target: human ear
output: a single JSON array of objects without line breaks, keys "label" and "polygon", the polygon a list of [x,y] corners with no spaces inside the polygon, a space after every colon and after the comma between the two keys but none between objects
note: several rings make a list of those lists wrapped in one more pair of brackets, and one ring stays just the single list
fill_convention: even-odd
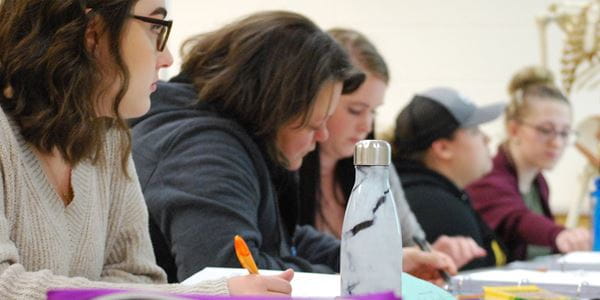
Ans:
[{"label": "human ear", "polygon": [[85,31],[84,38],[85,47],[88,52],[93,54],[97,54],[98,45],[99,45],[102,34],[103,29],[101,25],[101,19],[97,16],[92,16],[90,21],[88,23]]},{"label": "human ear", "polygon": [[517,134],[518,130],[520,126],[519,122],[515,120],[509,120],[508,122],[507,120],[506,126],[508,137],[515,137]]},{"label": "human ear", "polygon": [[440,159],[447,160],[451,159],[454,155],[454,148],[452,142],[446,139],[438,139],[431,144],[431,152],[435,154],[434,155]]}]

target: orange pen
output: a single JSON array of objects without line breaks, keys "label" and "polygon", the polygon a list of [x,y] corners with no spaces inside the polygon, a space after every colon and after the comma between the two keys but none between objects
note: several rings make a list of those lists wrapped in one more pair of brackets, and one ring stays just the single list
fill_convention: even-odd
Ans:
[{"label": "orange pen", "polygon": [[237,258],[242,266],[251,274],[259,274],[258,269],[252,256],[251,252],[250,252],[246,243],[241,236],[237,235],[234,238],[234,246]]}]

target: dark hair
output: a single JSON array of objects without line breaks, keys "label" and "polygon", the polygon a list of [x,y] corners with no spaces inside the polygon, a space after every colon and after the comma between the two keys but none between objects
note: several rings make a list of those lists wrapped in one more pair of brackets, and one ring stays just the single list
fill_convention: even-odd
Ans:
[{"label": "dark hair", "polygon": [[313,109],[317,93],[327,81],[343,81],[355,75],[348,57],[340,45],[308,19],[300,14],[282,11],[269,11],[254,14],[212,32],[196,36],[186,41],[182,49],[183,62],[182,73],[192,81],[199,95],[200,101],[218,103],[217,108],[235,119],[251,133],[265,142],[270,157],[285,166],[288,162],[276,146],[276,134],[282,126],[299,117],[302,121],[302,126],[306,126]]},{"label": "dark hair", "polygon": [[459,123],[445,107],[430,99],[416,95],[411,101],[400,113],[396,119],[396,124],[392,146],[394,159],[407,159],[422,162],[428,149],[434,141],[443,138],[451,139],[456,131],[460,127]]},{"label": "dark hair", "polygon": [[[5,0],[0,2],[0,87],[4,92],[0,94],[0,105],[19,125],[24,139],[43,152],[50,152],[56,147],[68,164],[75,165],[88,158],[97,163],[102,159],[106,133],[110,127],[118,127],[122,142],[122,170],[126,173],[128,155],[130,151],[130,138],[126,123],[119,116],[117,108],[128,86],[129,73],[120,55],[122,30],[136,0],[94,0],[84,1],[66,0],[56,1],[22,0]],[[110,51],[116,70],[115,81],[121,83],[113,108],[116,119],[97,118],[100,97],[98,93],[108,80],[100,75],[102,67],[85,47],[85,32],[91,20],[101,20],[108,37]]]},{"label": "dark hair", "polygon": [[568,99],[555,84],[555,80],[551,71],[541,66],[528,66],[516,72],[511,79],[507,89],[510,96],[510,101],[505,110],[505,122],[512,120],[522,120],[524,116],[528,113],[528,102],[533,98],[554,101],[560,101],[570,106]]},{"label": "dark hair", "polygon": [[[334,28],[327,31],[337,42],[341,44],[348,53],[354,66],[364,72],[369,73],[388,83],[390,78],[388,67],[384,59],[373,44],[361,33],[352,29],[338,28]],[[316,150],[310,153],[304,158],[302,166],[300,170],[300,201],[298,218],[300,224],[304,224],[315,225],[315,214],[321,211],[320,204],[321,183],[320,168],[319,147],[317,146]],[[355,174],[355,170],[352,157],[338,160],[334,168],[333,188],[340,186],[342,193],[343,199],[336,199],[340,205],[346,206],[349,197],[354,184]],[[344,82],[344,89],[343,94],[350,94],[356,91],[364,81],[364,77],[357,81],[353,78]],[[374,139],[374,129],[368,134],[367,139]]]},{"label": "dark hair", "polygon": [[[298,223],[301,225],[315,225],[315,214],[320,212],[321,203],[319,198],[321,189],[320,162],[319,154],[321,150],[317,144],[316,149],[304,157],[302,165],[299,171],[300,196],[299,204]],[[336,164],[334,171],[334,187],[339,186],[342,192],[343,198],[337,200],[339,204],[346,206],[354,184],[355,176],[355,168],[353,162],[353,156],[339,160]],[[367,137],[367,139],[374,139],[374,134],[372,131]]]}]

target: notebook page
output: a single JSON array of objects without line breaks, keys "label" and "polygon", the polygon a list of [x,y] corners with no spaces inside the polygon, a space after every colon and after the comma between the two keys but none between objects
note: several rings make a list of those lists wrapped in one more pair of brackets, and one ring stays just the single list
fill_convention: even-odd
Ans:
[{"label": "notebook page", "polygon": [[[331,274],[326,274],[299,272],[295,272],[292,281],[292,296],[297,297],[336,297],[340,295],[340,279],[339,275]],[[224,277],[230,277],[247,275],[249,271],[239,268],[227,268],[207,267],[185,280],[180,284],[188,285],[192,285],[201,281],[216,279]],[[260,275],[275,275],[283,272],[278,270],[264,270],[260,269]]]},{"label": "notebook page", "polygon": [[576,264],[595,264],[600,265],[600,252],[585,252],[575,252],[569,253],[561,257],[558,261],[559,263]]},{"label": "notebook page", "polygon": [[[292,282],[292,297],[306,297],[333,298],[340,296],[340,278],[339,274],[326,274],[299,272],[295,272]],[[403,299],[410,300],[453,300],[454,298],[448,293],[442,289],[428,282],[419,279],[403,272],[402,277],[402,287]],[[245,269],[237,268],[224,268],[206,267],[181,283],[185,285],[191,285],[206,280],[216,279],[224,277],[241,276],[249,274]],[[281,273],[281,271],[275,270],[260,270],[260,275],[275,275]]]}]

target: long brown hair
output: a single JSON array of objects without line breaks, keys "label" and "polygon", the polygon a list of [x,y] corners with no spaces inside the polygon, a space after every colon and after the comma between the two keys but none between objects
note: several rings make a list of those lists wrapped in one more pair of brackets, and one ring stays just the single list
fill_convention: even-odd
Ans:
[{"label": "long brown hair", "polygon": [[327,81],[343,81],[355,75],[345,51],[326,33],[305,17],[296,13],[281,11],[268,11],[254,14],[232,23],[218,30],[196,36],[185,42],[182,48],[182,74],[190,78],[198,92],[200,101],[218,103],[218,108],[234,118],[252,134],[264,140],[271,159],[285,166],[287,161],[277,148],[275,142],[276,133],[285,124],[300,117],[304,127],[312,112],[318,91]]},{"label": "long brown hair", "polygon": [[[122,168],[126,175],[127,159],[130,152],[130,137],[125,121],[120,117],[117,109],[129,84],[129,73],[121,57],[121,36],[125,22],[137,0],[72,0],[50,1],[28,0],[2,0],[0,4],[0,90],[0,105],[17,123],[25,140],[42,152],[50,153],[55,147],[66,161],[73,166],[88,158],[95,164],[102,161],[106,134],[111,126],[119,129],[122,148]],[[113,80],[121,84],[111,109],[116,118],[98,118],[97,113],[102,96],[99,90],[107,84],[99,63],[85,46],[85,33],[91,21],[100,19],[109,41],[109,49],[115,68]]]}]

